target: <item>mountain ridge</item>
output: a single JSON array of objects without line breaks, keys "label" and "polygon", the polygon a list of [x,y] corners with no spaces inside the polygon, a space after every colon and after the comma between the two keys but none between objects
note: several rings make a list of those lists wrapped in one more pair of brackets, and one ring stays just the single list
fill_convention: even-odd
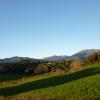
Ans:
[{"label": "mountain ridge", "polygon": [[[84,59],[84,58],[89,56],[92,55],[92,54],[100,51],[100,49],[86,49],[82,50],[70,56],[65,55],[61,56],[53,56],[42,58],[45,60],[49,60],[54,61],[52,60],[56,59],[56,61],[62,60],[66,60],[77,59],[81,60]],[[58,58],[59,58],[59,59],[58,60]]]},{"label": "mountain ridge", "polygon": [[15,56],[13,57],[8,58],[0,59],[0,63],[4,63],[17,62],[25,60],[29,60],[36,61],[40,59],[31,58],[27,57],[23,57]]},{"label": "mountain ridge", "polygon": [[8,58],[0,59],[0,63],[6,63],[18,61],[27,60],[37,61],[41,60],[46,61],[59,61],[66,60],[77,59],[81,60],[84,59],[84,58],[89,56],[92,55],[92,54],[100,51],[100,49],[86,49],[82,50],[70,56],[64,55],[59,56],[57,55],[52,56],[48,57],[45,57],[41,59],[34,58],[26,57],[20,57],[16,56]]}]

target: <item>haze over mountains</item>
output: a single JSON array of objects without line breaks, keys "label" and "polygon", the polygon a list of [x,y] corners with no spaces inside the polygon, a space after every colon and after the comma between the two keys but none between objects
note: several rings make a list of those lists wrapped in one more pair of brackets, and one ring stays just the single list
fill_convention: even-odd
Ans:
[{"label": "haze over mountains", "polygon": [[46,57],[42,59],[38,59],[26,57],[17,57],[19,56],[9,58],[1,59],[0,58],[0,63],[6,63],[18,61],[27,60],[37,61],[41,60],[52,61],[57,61],[66,60],[77,59],[81,60],[85,58],[86,57],[90,56],[92,54],[100,51],[100,49],[86,49],[81,51],[80,51],[76,53],[71,56],[63,55],[65,56],[59,56],[53,55],[55,56]]}]

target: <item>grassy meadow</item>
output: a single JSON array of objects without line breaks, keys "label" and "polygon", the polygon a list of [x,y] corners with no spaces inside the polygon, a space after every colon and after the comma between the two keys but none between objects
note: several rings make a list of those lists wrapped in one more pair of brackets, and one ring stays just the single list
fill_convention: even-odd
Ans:
[{"label": "grassy meadow", "polygon": [[95,64],[91,65],[84,67],[81,69],[77,71],[66,73],[58,73],[60,72],[44,74],[43,75],[31,76],[24,77],[24,75],[20,75],[16,74],[16,75],[11,74],[5,75],[1,74],[0,77],[0,100],[37,100],[100,100],[100,64]]}]

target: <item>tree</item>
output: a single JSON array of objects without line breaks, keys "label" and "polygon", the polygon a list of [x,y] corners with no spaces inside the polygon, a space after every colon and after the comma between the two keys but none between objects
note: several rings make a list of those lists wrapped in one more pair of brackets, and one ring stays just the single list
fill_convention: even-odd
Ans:
[{"label": "tree", "polygon": [[39,64],[35,70],[34,71],[35,74],[40,74],[49,72],[48,69],[48,67],[47,66],[43,64]]}]

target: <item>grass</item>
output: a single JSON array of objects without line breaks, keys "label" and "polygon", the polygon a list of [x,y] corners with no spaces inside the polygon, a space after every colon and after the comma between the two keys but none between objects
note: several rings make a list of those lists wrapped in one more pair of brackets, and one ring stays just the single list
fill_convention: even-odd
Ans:
[{"label": "grass", "polygon": [[0,95],[2,99],[15,98],[15,100],[25,100],[32,99],[37,100],[38,97],[38,100],[54,99],[55,100],[100,100],[100,64],[96,64],[92,65],[85,67],[82,69],[81,70],[66,74],[61,74],[61,75],[56,73],[52,73],[35,76],[25,77],[23,81],[23,75],[19,77],[19,75],[14,76],[10,76],[11,78],[8,77],[8,81],[6,78],[5,82],[3,79],[5,79],[5,75],[3,76],[2,74],[0,77],[1,81],[0,82]]}]

